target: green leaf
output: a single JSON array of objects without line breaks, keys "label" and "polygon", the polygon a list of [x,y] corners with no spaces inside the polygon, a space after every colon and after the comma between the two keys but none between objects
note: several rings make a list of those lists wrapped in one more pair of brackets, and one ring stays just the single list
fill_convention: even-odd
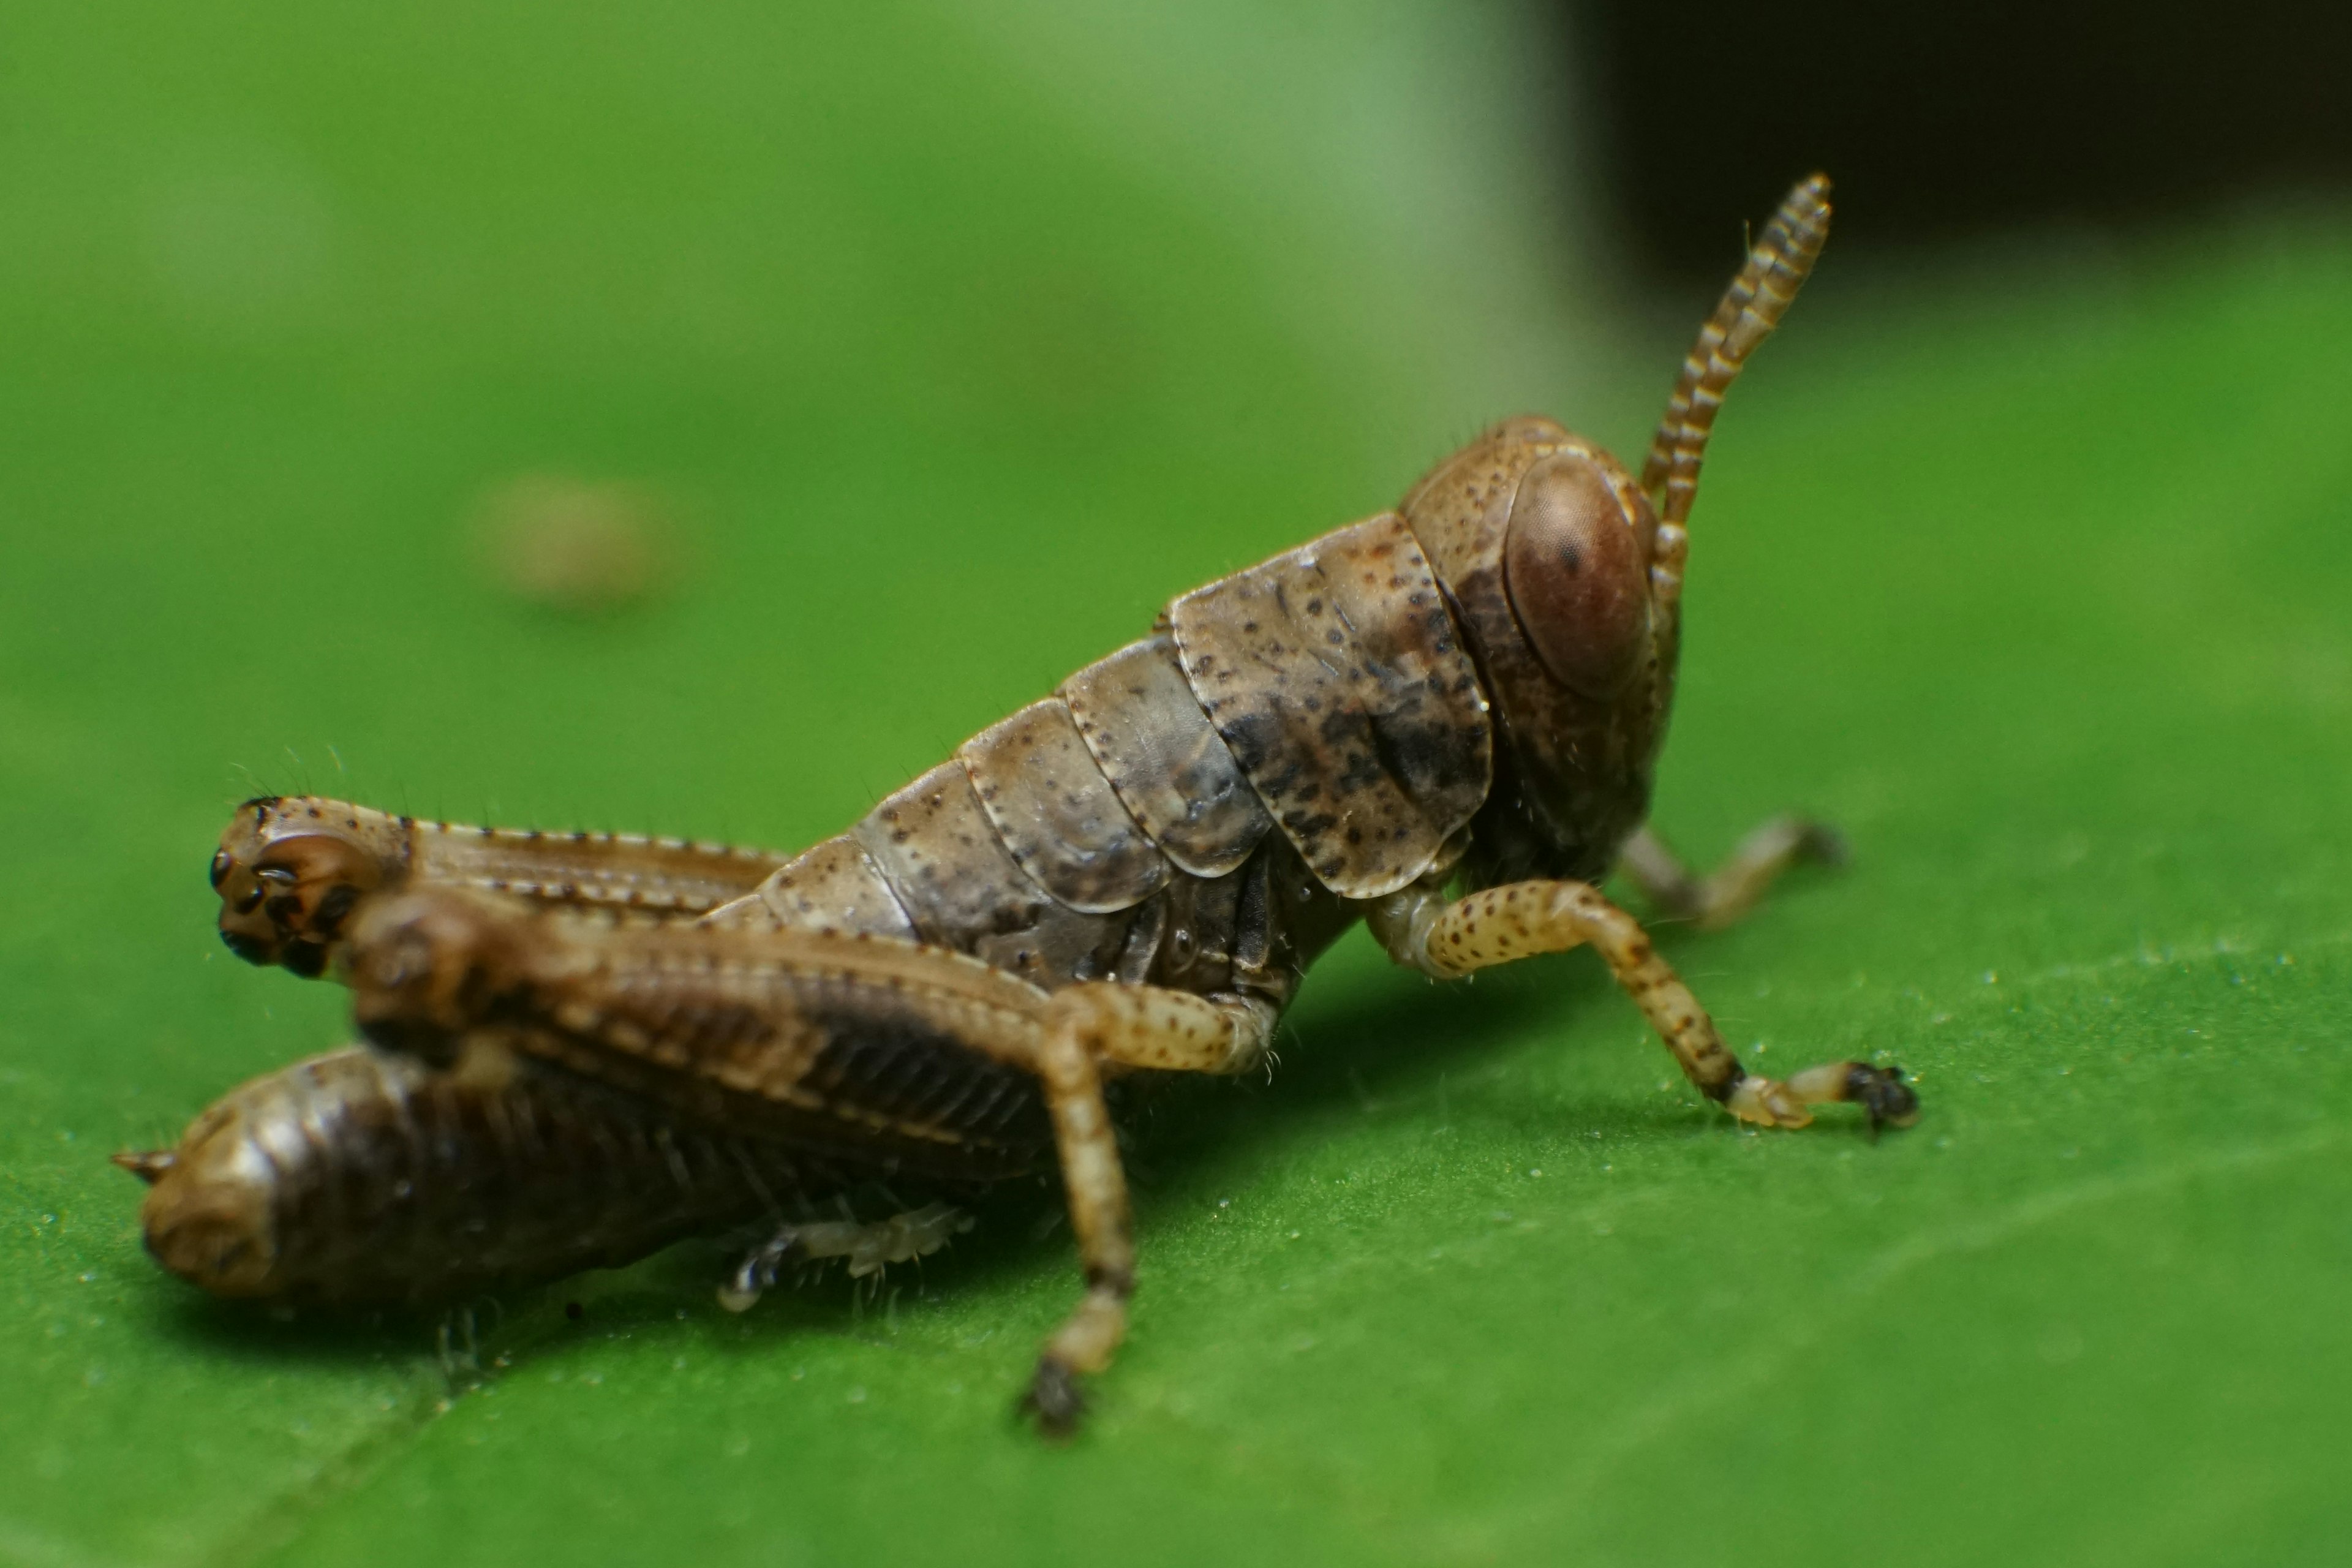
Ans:
[{"label": "green leaf", "polygon": [[[950,1561],[2322,1562],[2352,1522],[2339,1476],[2352,1359],[2336,1322],[2352,1280],[2352,868],[2343,816],[2352,762],[2352,420],[2334,349],[2352,327],[2345,216],[2275,212],[2117,248],[1830,260],[1726,415],[1696,514],[1685,688],[1657,820],[1701,858],[1791,805],[1844,826],[1853,865],[1795,878],[1735,931],[1664,937],[1739,1050],[1768,1069],[1883,1053],[1918,1074],[1924,1120],[1874,1144],[1840,1114],[1801,1134],[1748,1134],[1696,1100],[1587,954],[1438,989],[1350,940],[1311,981],[1270,1082],[1182,1086],[1137,1129],[1142,1281],[1132,1337],[1076,1443],[1041,1445],[1009,1413],[1035,1346],[1076,1289],[1051,1193],[1014,1194],[954,1250],[862,1299],[835,1276],[729,1317],[707,1247],[481,1305],[478,1376],[437,1354],[433,1320],[276,1319],[198,1300],[144,1259],[115,1147],[162,1143],[228,1084],[344,1037],[341,994],[237,964],[215,943],[202,865],[234,799],[306,785],[430,815],[805,842],[1144,624],[1170,594],[1378,509],[1484,419],[1543,405],[1623,449],[1641,441],[1703,300],[1627,334],[1576,257],[1549,253],[1516,38],[1434,5],[1315,16],[1214,8],[1128,36],[1071,10],[625,14],[455,6],[242,16],[159,5],[16,24],[0,219],[0,804],[11,826],[0,954],[0,1561],[47,1563]],[[671,591],[604,619],[520,605],[478,566],[467,531],[486,496],[533,472],[623,482],[661,498]]]}]

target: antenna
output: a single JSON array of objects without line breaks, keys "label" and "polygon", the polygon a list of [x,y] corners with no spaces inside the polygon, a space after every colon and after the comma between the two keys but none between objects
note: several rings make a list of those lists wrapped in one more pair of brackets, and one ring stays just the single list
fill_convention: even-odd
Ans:
[{"label": "antenna", "polygon": [[1670,565],[1678,583],[1685,540],[1681,531],[1692,506],[1706,443],[1725,394],[1754,350],[1773,331],[1810,272],[1826,239],[1831,216],[1829,178],[1817,173],[1795,186],[1784,199],[1688,353],[1644,464],[1640,485],[1659,507],[1662,521],[1674,531],[1661,534],[1660,565]]}]

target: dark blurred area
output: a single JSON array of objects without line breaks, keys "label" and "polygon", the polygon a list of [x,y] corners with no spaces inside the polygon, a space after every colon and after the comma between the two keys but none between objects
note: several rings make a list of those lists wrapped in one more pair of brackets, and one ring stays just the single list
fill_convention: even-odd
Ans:
[{"label": "dark blurred area", "polygon": [[2230,5],[2070,0],[1945,6],[1885,5],[1879,0],[1803,0],[1766,7],[1734,0],[1564,0],[1559,27],[1583,89],[1597,178],[1645,265],[1674,276],[1715,274],[1741,242],[1725,213],[1763,214],[1794,177],[1821,167],[1837,181],[1842,247],[1950,240],[1997,228],[2053,224],[2138,225],[2239,198],[2352,186],[2352,5],[2294,0],[2247,0]]}]

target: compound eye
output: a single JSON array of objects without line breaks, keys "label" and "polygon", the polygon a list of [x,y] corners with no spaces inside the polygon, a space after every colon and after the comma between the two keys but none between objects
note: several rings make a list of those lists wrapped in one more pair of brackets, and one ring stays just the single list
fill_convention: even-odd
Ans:
[{"label": "compound eye", "polygon": [[1583,695],[1608,700],[1622,691],[1648,653],[1649,607],[1647,552],[1642,525],[1590,457],[1570,453],[1548,457],[1528,468],[1516,495],[1505,545],[1505,577],[1512,607],[1544,666],[1560,683]]}]

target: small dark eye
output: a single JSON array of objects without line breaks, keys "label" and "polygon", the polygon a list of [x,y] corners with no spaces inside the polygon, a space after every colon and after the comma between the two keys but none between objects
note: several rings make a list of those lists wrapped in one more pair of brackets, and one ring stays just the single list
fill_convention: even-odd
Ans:
[{"label": "small dark eye", "polygon": [[211,887],[217,891],[235,865],[233,858],[227,850],[224,848],[216,851],[210,863],[209,875]]}]

